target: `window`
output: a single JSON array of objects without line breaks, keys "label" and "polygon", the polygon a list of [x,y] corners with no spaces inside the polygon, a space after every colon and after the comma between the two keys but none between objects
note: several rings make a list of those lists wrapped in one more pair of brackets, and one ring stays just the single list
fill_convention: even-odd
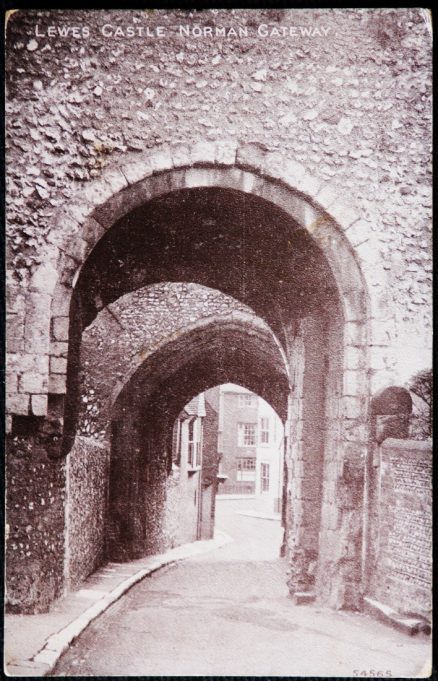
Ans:
[{"label": "window", "polygon": [[262,417],[260,420],[260,444],[269,444],[269,418]]},{"label": "window", "polygon": [[239,407],[251,407],[255,406],[255,402],[256,396],[252,394],[248,394],[244,393],[246,394],[239,394]]},{"label": "window", "polygon": [[269,491],[269,464],[265,463],[261,463],[261,492],[265,492]]},{"label": "window", "polygon": [[254,481],[256,473],[256,461],[255,457],[248,457],[244,458],[237,458],[237,474],[236,481]]},{"label": "window", "polygon": [[256,446],[256,423],[238,423],[238,446]]},{"label": "window", "polygon": [[201,442],[199,441],[197,442],[196,443],[196,455],[195,466],[197,467],[201,466]]},{"label": "window", "polygon": [[200,419],[192,418],[188,423],[188,452],[187,459],[189,468],[197,468],[201,466],[202,450],[202,422]]},{"label": "window", "polygon": [[193,467],[195,464],[195,453],[194,430],[195,432],[194,423],[194,419],[191,419],[188,424],[188,461],[189,467]]}]

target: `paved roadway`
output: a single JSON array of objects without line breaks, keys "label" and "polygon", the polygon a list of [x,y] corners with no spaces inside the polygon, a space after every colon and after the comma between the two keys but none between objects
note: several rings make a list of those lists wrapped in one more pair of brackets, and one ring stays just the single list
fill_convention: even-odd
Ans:
[{"label": "paved roadway", "polygon": [[133,588],[87,629],[63,656],[52,675],[57,676],[177,676],[182,675],[217,676],[354,676],[358,675],[413,676],[419,675],[428,655],[429,643],[423,639],[412,639],[364,615],[336,612],[312,606],[295,606],[288,596],[285,580],[286,562],[277,557],[281,539],[279,522],[240,515],[238,511],[249,505],[248,501],[218,501],[217,526],[232,536],[235,541],[217,550],[162,569]]}]

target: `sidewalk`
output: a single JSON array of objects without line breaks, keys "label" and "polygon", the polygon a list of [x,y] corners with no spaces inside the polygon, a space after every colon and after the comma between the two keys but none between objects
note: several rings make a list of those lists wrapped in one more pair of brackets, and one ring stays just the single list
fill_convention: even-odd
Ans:
[{"label": "sidewalk", "polygon": [[152,556],[127,563],[109,563],[90,576],[78,591],[72,592],[55,602],[48,613],[33,615],[5,615],[4,658],[4,670],[7,676],[18,676],[31,677],[48,675],[54,667],[59,658],[73,640],[96,618],[135,584],[165,565],[193,557],[220,547],[233,540],[223,532],[216,532],[214,539],[186,544],[159,555]]}]

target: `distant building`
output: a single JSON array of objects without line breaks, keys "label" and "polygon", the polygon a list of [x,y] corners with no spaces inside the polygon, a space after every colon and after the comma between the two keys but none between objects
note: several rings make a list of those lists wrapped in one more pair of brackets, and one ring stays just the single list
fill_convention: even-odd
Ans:
[{"label": "distant building", "polygon": [[221,494],[247,494],[256,496],[258,506],[272,512],[280,512],[280,500],[282,496],[283,466],[283,425],[277,414],[266,401],[242,387],[232,384],[220,385],[218,450],[221,455],[220,470],[227,478],[219,490]]},{"label": "distant building", "polygon": [[175,422],[173,432],[172,463],[172,473],[168,486],[168,505],[169,524],[174,526],[173,532],[175,545],[200,539],[208,539],[213,537],[215,500],[218,466],[217,443],[218,413],[205,397],[204,392],[190,400],[181,412]]}]

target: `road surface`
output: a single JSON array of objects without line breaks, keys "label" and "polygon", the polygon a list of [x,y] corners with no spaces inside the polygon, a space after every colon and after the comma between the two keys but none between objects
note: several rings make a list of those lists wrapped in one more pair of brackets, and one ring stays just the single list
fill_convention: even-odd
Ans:
[{"label": "road surface", "polygon": [[86,630],[62,657],[53,673],[57,676],[145,676],[178,675],[293,676],[305,675],[322,676],[414,676],[419,674],[427,659],[429,644],[423,639],[412,639],[364,615],[338,612],[313,606],[295,606],[288,595],[286,584],[286,562],[278,556],[282,533],[279,522],[241,515],[238,511],[248,507],[248,501],[218,501],[217,526],[233,537],[234,542],[216,550],[160,570],[134,587]]}]

